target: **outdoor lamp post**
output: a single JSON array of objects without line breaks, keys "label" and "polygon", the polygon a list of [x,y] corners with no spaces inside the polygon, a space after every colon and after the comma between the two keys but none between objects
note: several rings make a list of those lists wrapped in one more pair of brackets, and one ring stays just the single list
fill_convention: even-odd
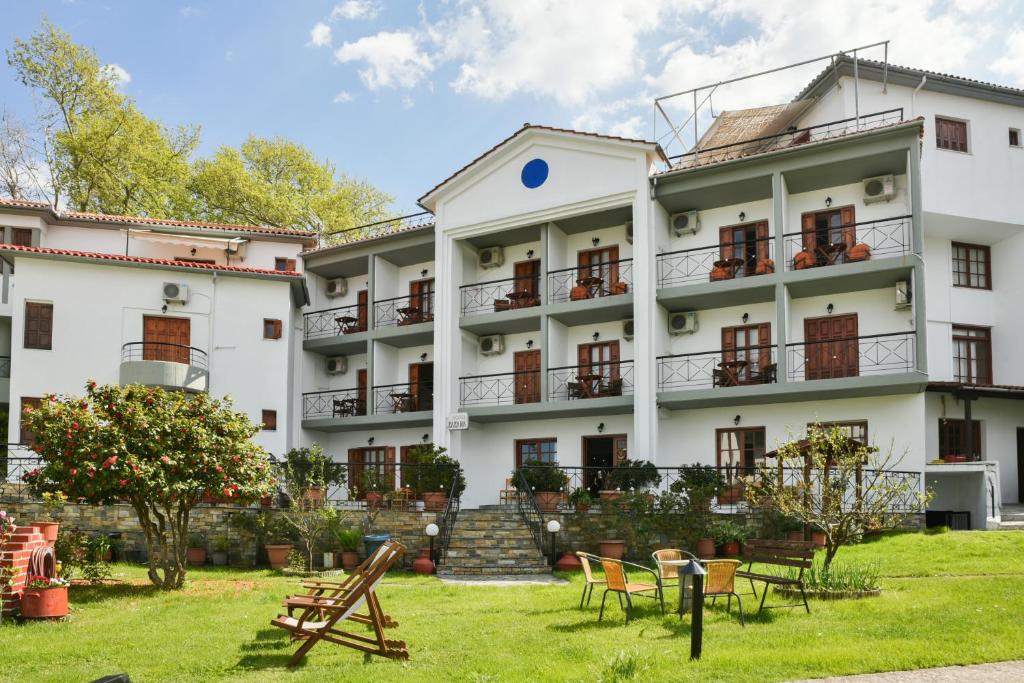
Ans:
[{"label": "outdoor lamp post", "polygon": [[[692,605],[691,640],[691,660],[700,659],[702,646],[703,610],[703,577],[707,572],[696,557],[689,553],[685,553],[692,559],[682,568],[682,575],[692,577],[693,588]],[[684,589],[681,584],[680,591]]]},{"label": "outdoor lamp post", "polygon": [[554,569],[556,562],[556,534],[560,531],[561,525],[557,520],[552,519],[547,522],[546,528],[550,535],[550,564]]},{"label": "outdoor lamp post", "polygon": [[434,551],[434,539],[439,533],[439,526],[435,523],[429,523],[425,528],[425,534],[429,537],[430,547],[430,558],[432,562],[435,562]]}]

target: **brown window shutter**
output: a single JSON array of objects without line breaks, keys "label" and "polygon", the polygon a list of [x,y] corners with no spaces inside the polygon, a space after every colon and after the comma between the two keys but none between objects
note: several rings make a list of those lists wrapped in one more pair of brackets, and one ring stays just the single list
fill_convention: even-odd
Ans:
[{"label": "brown window shutter", "polygon": [[767,366],[771,364],[771,349],[770,351],[771,342],[770,323],[763,323],[758,326],[758,342],[759,350],[758,354],[759,362],[759,368],[763,371]]},{"label": "brown window shutter", "polygon": [[12,228],[12,234],[11,243],[14,245],[30,247],[32,246],[32,230],[25,228]]},{"label": "brown window shutter", "polygon": [[806,213],[801,216],[802,228],[803,248],[813,253],[816,247],[815,222],[815,213]]},{"label": "brown window shutter", "polygon": [[720,260],[724,260],[732,257],[732,255],[735,251],[735,246],[732,242],[732,237],[733,231],[731,227],[722,227],[719,229],[720,237]]},{"label": "brown window shutter", "polygon": [[297,263],[296,259],[286,259],[287,270],[292,271],[297,271]]},{"label": "brown window shutter", "polygon": [[578,347],[578,366],[581,371],[589,367],[591,362],[591,349],[589,345],[585,344],[580,344]]},{"label": "brown window shutter", "polygon": [[394,490],[395,485],[396,463],[396,447],[385,447],[385,456],[384,477],[388,490]]},{"label": "brown window shutter", "polygon": [[854,246],[856,238],[855,215],[855,210],[853,206],[841,207],[841,217],[843,241],[848,249]]},{"label": "brown window shutter", "polygon": [[736,360],[735,351],[736,346],[735,342],[737,327],[734,326],[722,327],[721,333],[722,349],[722,362],[730,362]]},{"label": "brown window shutter", "polygon": [[276,410],[271,410],[266,409],[262,410],[261,421],[263,425],[263,429],[269,431],[276,431],[277,427],[277,415]]},{"label": "brown window shutter", "polygon": [[358,292],[357,297],[357,311],[358,327],[359,331],[367,331],[368,309],[368,290],[364,289]]},{"label": "brown window shutter", "polygon": [[757,259],[769,259],[768,228],[767,220],[756,224],[755,232],[755,236],[757,240],[756,247]]},{"label": "brown window shutter", "polygon": [[274,338],[278,339],[282,338],[283,334],[283,325],[281,320],[275,320],[273,326]]},{"label": "brown window shutter", "polygon": [[43,349],[48,350],[52,348],[53,305],[49,303],[25,302],[25,319],[24,348]]}]

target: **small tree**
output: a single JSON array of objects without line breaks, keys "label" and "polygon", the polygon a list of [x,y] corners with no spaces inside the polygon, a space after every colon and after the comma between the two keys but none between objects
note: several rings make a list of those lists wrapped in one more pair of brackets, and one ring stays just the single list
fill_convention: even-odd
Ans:
[{"label": "small tree", "polygon": [[65,492],[71,500],[92,504],[128,503],[134,508],[147,543],[150,580],[159,588],[179,589],[185,581],[189,515],[205,490],[246,505],[271,492],[273,483],[265,453],[250,440],[259,429],[242,413],[233,411],[230,399],[216,400],[203,393],[193,395],[137,385],[98,385],[90,380],[85,397],[47,395],[37,408],[25,408],[26,424],[37,440],[33,447],[45,464],[24,477],[36,494]]},{"label": "small tree", "polygon": [[[865,531],[896,528],[911,514],[922,512],[931,494],[919,490],[917,483],[893,471],[902,458],[894,458],[891,448],[884,456],[877,447],[869,446],[851,438],[840,428],[825,429],[812,425],[805,440],[791,440],[777,450],[778,463],[761,465],[757,481],[749,482],[745,489],[748,502],[757,507],[767,507],[822,531],[826,539],[825,570],[829,567],[840,547],[860,539]],[[803,469],[803,477],[796,481],[788,480],[784,474],[786,468]]]},{"label": "small tree", "polygon": [[286,454],[283,473],[285,490],[291,501],[290,507],[282,513],[284,520],[299,536],[304,547],[308,570],[312,570],[315,545],[332,527],[342,523],[346,516],[331,508],[326,506],[326,490],[329,485],[345,482],[345,470],[325,455],[321,447],[314,443],[310,448],[294,449]]}]

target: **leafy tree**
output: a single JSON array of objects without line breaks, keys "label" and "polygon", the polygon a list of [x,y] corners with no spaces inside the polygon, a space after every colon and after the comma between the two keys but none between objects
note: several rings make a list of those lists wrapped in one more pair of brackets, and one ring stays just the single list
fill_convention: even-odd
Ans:
[{"label": "leafy tree", "polygon": [[126,501],[134,508],[147,542],[150,581],[164,589],[181,588],[186,576],[186,555],[190,513],[205,489],[245,505],[271,492],[273,483],[265,453],[250,440],[258,430],[243,413],[235,412],[229,399],[217,400],[203,394],[191,395],[138,385],[98,386],[90,380],[85,397],[47,395],[37,408],[25,408],[26,423],[37,440],[33,447],[45,464],[24,476],[36,494],[63,490],[70,498],[94,505]]},{"label": "leafy tree", "polygon": [[290,507],[281,513],[285,521],[297,534],[303,543],[308,570],[313,569],[313,555],[317,542],[333,527],[348,520],[348,515],[326,506],[327,489],[330,485],[344,483],[346,470],[326,456],[319,444],[314,444],[309,448],[293,449],[286,455],[283,471],[284,487],[290,499]]},{"label": "leafy tree", "polygon": [[779,513],[821,530],[826,536],[826,552],[823,567],[826,571],[840,548],[861,538],[865,531],[899,527],[910,514],[923,512],[931,493],[920,491],[915,481],[898,475],[894,470],[900,459],[894,457],[892,451],[882,456],[880,449],[852,439],[842,429],[811,426],[806,440],[791,440],[777,450],[782,467],[806,471],[810,474],[797,482],[787,480],[775,463],[762,465],[756,481],[749,481],[744,494],[754,507],[768,506]]}]

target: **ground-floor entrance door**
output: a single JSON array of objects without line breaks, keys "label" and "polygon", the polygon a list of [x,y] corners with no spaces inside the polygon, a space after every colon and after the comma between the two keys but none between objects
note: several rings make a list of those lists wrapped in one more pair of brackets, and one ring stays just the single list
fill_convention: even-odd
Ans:
[{"label": "ground-floor entrance door", "polygon": [[147,316],[143,320],[143,360],[167,361],[188,364],[189,360],[190,332],[190,320],[186,318],[177,318],[162,316]]},{"label": "ground-floor entrance door", "polygon": [[626,459],[627,447],[627,439],[626,435],[588,436],[582,438],[582,460],[584,467],[583,485],[594,499],[598,496],[600,490],[604,489],[608,474],[612,467]]}]

